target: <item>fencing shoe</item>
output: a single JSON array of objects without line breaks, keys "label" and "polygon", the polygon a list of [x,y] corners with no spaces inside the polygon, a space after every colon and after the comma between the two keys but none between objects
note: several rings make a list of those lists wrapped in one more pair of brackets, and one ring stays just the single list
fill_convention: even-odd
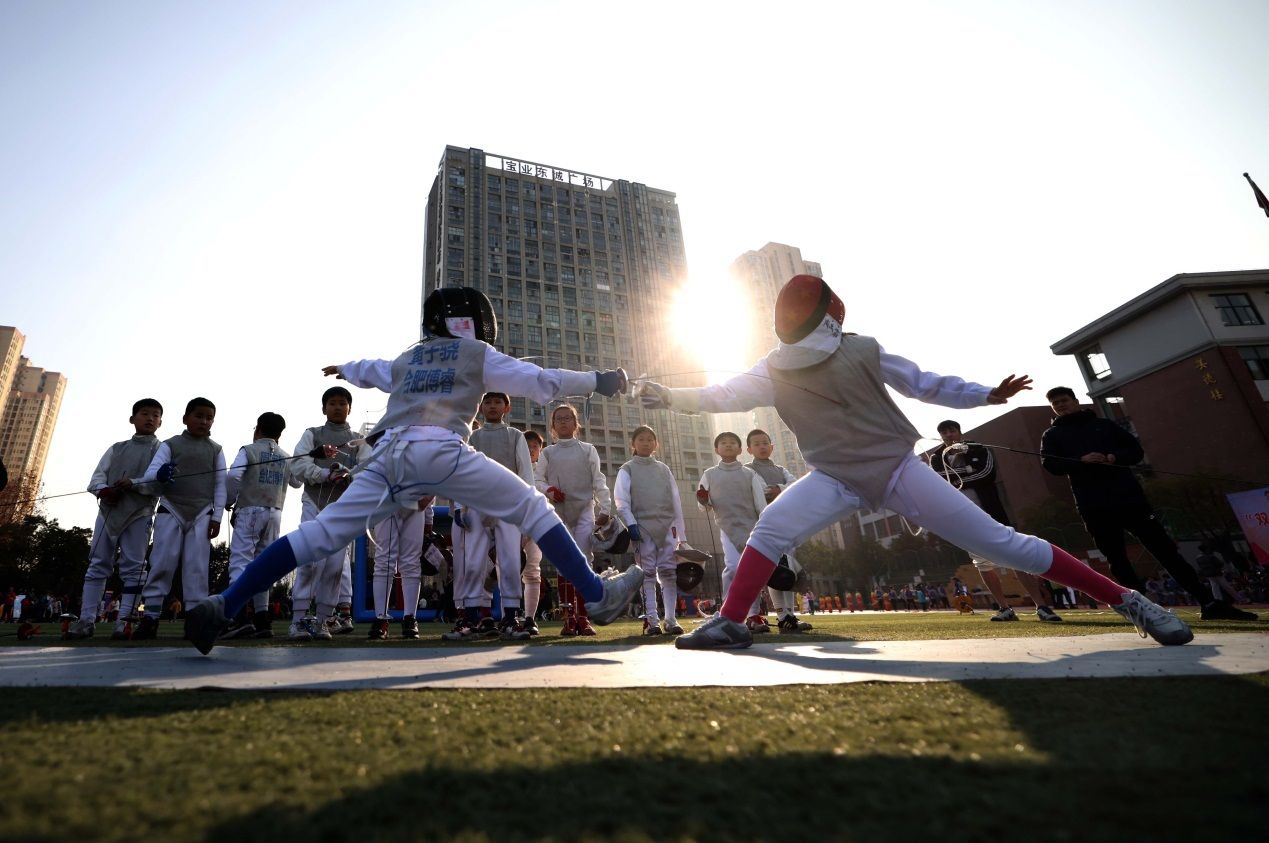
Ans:
[{"label": "fencing shoe", "polygon": [[1162,645],[1182,645],[1193,640],[1193,633],[1186,624],[1166,609],[1157,605],[1135,590],[1125,591],[1122,605],[1111,607],[1133,624],[1142,638],[1150,637]]},{"label": "fencing shoe", "polygon": [[795,615],[790,613],[781,617],[778,623],[778,629],[781,634],[796,634],[808,632],[812,629],[812,625],[808,622],[802,621]]},{"label": "fencing shoe", "polygon": [[312,641],[330,641],[334,639],[330,627],[330,619],[322,620],[315,617],[306,617],[304,620]]},{"label": "fencing shoe", "polygon": [[95,629],[95,624],[93,620],[80,619],[73,623],[69,628],[66,634],[66,640],[80,640],[93,637]]},{"label": "fencing shoe", "polygon": [[604,587],[604,593],[598,601],[585,603],[586,615],[595,623],[601,625],[610,624],[624,613],[637,592],[641,589],[644,577],[643,570],[637,565],[633,564],[620,574],[610,569],[601,576]]},{"label": "fencing shoe", "polygon": [[1046,605],[1043,605],[1038,608],[1036,614],[1039,621],[1052,623],[1064,621],[1052,608]]},{"label": "fencing shoe", "polygon": [[213,648],[217,638],[230,626],[224,612],[224,595],[214,595],[207,598],[186,613],[184,624],[184,638],[192,643],[201,654],[208,655]]},{"label": "fencing shoe", "polygon": [[133,629],[132,640],[153,640],[157,638],[158,626],[158,619],[150,615],[144,615]]},{"label": "fencing shoe", "polygon": [[753,644],[752,634],[745,624],[735,622],[719,614],[703,622],[690,633],[677,637],[674,642],[676,649],[691,650],[745,649]]},{"label": "fencing shoe", "polygon": [[418,628],[417,617],[409,615],[402,617],[401,626],[401,638],[407,640],[417,640],[421,637]]},{"label": "fencing shoe", "polygon": [[312,636],[307,623],[307,619],[301,616],[293,619],[288,631],[288,640],[301,642],[312,641]]}]

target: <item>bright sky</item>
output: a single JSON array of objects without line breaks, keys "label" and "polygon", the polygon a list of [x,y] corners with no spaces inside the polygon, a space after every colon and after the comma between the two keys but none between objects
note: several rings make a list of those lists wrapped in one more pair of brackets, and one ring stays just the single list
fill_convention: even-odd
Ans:
[{"label": "bright sky", "polygon": [[[1269,267],[1269,221],[1258,211],[1241,173],[1249,170],[1269,190],[1269,5],[1262,2],[1095,2],[569,3],[72,2],[11,0],[0,6],[0,160],[5,168],[0,203],[0,323],[19,326],[34,364],[66,373],[70,381],[45,474],[46,494],[83,489],[104,447],[129,434],[130,402],[153,394],[168,408],[161,436],[178,434],[184,401],[201,393],[220,405],[213,435],[232,457],[264,409],[287,417],[286,448],[320,418],[321,365],[395,354],[417,337],[425,198],[447,142],[676,191],[695,282],[722,278],[734,257],[774,240],[800,246],[847,302],[848,326],[931,370],[992,384],[1011,372],[1030,372],[1042,387],[1082,384],[1072,359],[1052,357],[1048,345],[1174,273]],[[65,525],[92,526],[95,503],[83,495],[49,502],[48,511]],[[356,392],[354,423],[384,407],[381,393]],[[904,404],[928,434],[945,409]],[[1004,410],[961,413],[967,428]],[[296,495],[284,527],[298,520]]]}]

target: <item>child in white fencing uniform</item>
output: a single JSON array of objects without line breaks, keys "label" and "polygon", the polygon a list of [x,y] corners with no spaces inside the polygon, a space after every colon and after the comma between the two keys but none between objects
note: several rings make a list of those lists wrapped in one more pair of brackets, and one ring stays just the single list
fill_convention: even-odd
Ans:
[{"label": "child in white fencing uniform", "polygon": [[85,575],[79,619],[68,630],[66,637],[71,640],[92,637],[105,585],[113,570],[117,559],[124,592],[112,636],[116,640],[128,638],[127,626],[141,590],[146,555],[157,498],[146,488],[130,486],[130,478],[143,474],[160,446],[155,431],[161,426],[163,409],[158,400],[146,398],[134,403],[129,421],[136,431],[131,438],[114,444],[104,454],[93,473],[88,489],[99,498],[99,512],[93,530],[88,569]]},{"label": "child in white fencing uniform", "polygon": [[975,555],[1073,587],[1111,606],[1145,634],[1166,645],[1186,644],[1194,636],[1186,624],[1136,591],[1123,588],[1050,543],[997,523],[912,453],[919,434],[886,392],[887,386],[908,397],[960,409],[1004,402],[1029,387],[1030,378],[1010,375],[995,388],[923,371],[909,360],[885,352],[874,338],[843,333],[844,304],[820,277],[799,274],[782,287],[775,306],[775,329],[780,345],[746,373],[721,384],[696,389],[672,389],[648,382],[640,389],[645,408],[722,412],[773,406],[793,432],[812,470],[785,490],[765,509],[743,552],[735,580],[719,614],[674,643],[681,649],[720,649],[750,647],[752,635],[742,622],[750,603],[767,582],[780,555],[823,528],[859,509],[887,507]]},{"label": "child in white fencing uniform", "polygon": [[[227,508],[232,508],[229,572],[230,583],[234,581],[256,555],[279,537],[282,511],[288,486],[294,484],[289,475],[290,455],[279,446],[278,440],[285,429],[285,419],[277,413],[265,412],[259,416],[252,443],[241,448],[230,466],[226,481]],[[244,611],[237,614],[223,638],[273,638],[272,619],[269,608],[270,589],[265,589],[252,597],[254,614],[249,622]]]},{"label": "child in white fencing uniform", "polygon": [[[576,408],[570,404],[561,404],[552,411],[550,421],[555,443],[544,449],[534,467],[537,488],[547,496],[584,555],[591,559],[593,533],[596,526],[605,526],[610,519],[610,495],[595,446],[576,438],[580,423]],[[596,633],[589,620],[582,599],[574,593],[568,593],[569,603],[565,604],[567,584],[561,583],[560,605],[571,605],[561,635],[592,636]]]},{"label": "child in white fencing uniform", "polygon": [[404,505],[374,526],[372,533],[375,545],[372,590],[376,618],[372,625],[368,636],[370,640],[388,640],[390,619],[388,602],[395,573],[400,573],[402,585],[403,614],[401,624],[401,638],[414,641],[420,637],[416,617],[422,585],[422,557],[426,535],[430,532],[433,508],[433,497],[425,496],[416,503]]},{"label": "child in white fencing uniform", "polygon": [[[307,428],[295,448],[296,458],[291,468],[292,475],[303,484],[301,523],[314,520],[323,509],[338,500],[351,481],[351,469],[369,457],[370,450],[346,422],[352,406],[352,395],[347,389],[335,385],[322,394],[322,411],[327,420],[323,425]],[[353,631],[350,609],[344,598],[350,599],[351,587],[349,547],[336,549],[321,565],[299,567],[292,588],[294,615],[287,637],[296,641],[331,640],[332,633],[347,634]],[[334,448],[333,455],[317,455],[318,448]]]},{"label": "child in white fencing uniform", "polygon": [[615,620],[643,581],[641,569],[633,565],[622,574],[610,570],[598,577],[544,496],[507,469],[472,449],[465,441],[482,394],[490,390],[523,395],[542,404],[564,395],[597,392],[611,397],[623,391],[627,383],[624,371],[582,372],[543,369],[495,351],[496,323],[489,300],[480,291],[469,288],[440,288],[425,299],[423,326],[428,336],[393,360],[363,360],[324,368],[326,375],[339,375],[355,385],[378,388],[389,393],[387,411],[367,440],[374,442],[374,453],[339,500],[264,551],[224,593],[207,599],[186,614],[185,635],[202,653],[209,653],[228,620],[263,585],[276,581],[298,565],[311,564],[346,546],[356,535],[402,506],[426,496],[440,496],[467,504],[482,512],[518,525],[582,594],[592,617],[601,624]]},{"label": "child in white fencing uniform", "polygon": [[[462,538],[462,561],[455,575],[455,601],[461,599],[470,629],[475,630],[482,607],[488,610],[492,601],[491,595],[484,587],[491,545],[494,550],[503,615],[496,628],[498,636],[505,640],[527,640],[532,634],[518,622],[521,599],[521,574],[520,563],[522,536],[517,527],[469,507],[460,507],[455,509],[455,527],[465,532]],[[534,484],[534,467],[523,432],[504,423],[503,418],[510,409],[510,397],[504,393],[488,392],[482,399],[480,410],[485,422],[468,439],[472,447],[517,475],[527,484]]]},{"label": "child in white fencing uniform", "polygon": [[644,572],[643,594],[645,603],[644,635],[662,635],[655,591],[660,583],[664,611],[664,633],[678,635],[684,633],[676,618],[678,593],[676,548],[683,542],[686,531],[679,492],[669,467],[655,458],[658,442],[655,432],[650,427],[640,426],[633,431],[631,441],[634,456],[620,468],[614,486],[614,497],[619,518],[627,525],[638,563]]},{"label": "child in white fencing uniform", "polygon": [[172,585],[176,570],[180,565],[184,605],[191,606],[208,596],[209,582],[210,541],[218,536],[226,499],[226,466],[221,446],[209,438],[216,411],[215,405],[207,398],[197,397],[188,402],[183,420],[187,428],[182,433],[162,442],[143,477],[134,479],[134,484],[159,482],[163,484],[155,524],[149,576],[143,589],[145,613],[131,635],[134,640],[154,639],[157,635],[158,618]]},{"label": "child in white fencing uniform", "polygon": [[[754,458],[746,465],[759,475],[765,485],[764,498],[769,505],[795,478],[785,467],[772,461],[773,444],[769,434],[761,429],[753,429],[746,435],[746,451]],[[792,634],[810,631],[813,625],[797,618],[796,613],[798,602],[794,590],[781,590],[769,586],[768,591],[778,622],[778,628],[781,633]],[[795,576],[801,569],[792,548],[782,558]]]},{"label": "child in white fencing uniform", "polygon": [[[703,472],[697,494],[698,505],[704,510],[712,511],[716,519],[724,560],[722,576],[722,598],[726,599],[738,569],[740,556],[750,533],[766,505],[763,481],[756,473],[737,461],[742,445],[739,436],[732,432],[722,432],[715,437],[714,444],[719,463]],[[752,633],[766,633],[770,631],[765,615],[761,611],[760,596],[755,596],[745,622]]]}]

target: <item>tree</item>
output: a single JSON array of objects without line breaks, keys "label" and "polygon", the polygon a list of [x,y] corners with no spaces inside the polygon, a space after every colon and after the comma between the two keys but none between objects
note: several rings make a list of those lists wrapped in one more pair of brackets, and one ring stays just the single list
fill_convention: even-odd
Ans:
[{"label": "tree", "polygon": [[72,595],[78,592],[84,574],[90,546],[91,530],[80,528],[62,529],[57,521],[34,513],[19,521],[0,525],[0,585],[15,587],[30,593]]},{"label": "tree", "polygon": [[0,492],[0,525],[19,523],[36,512],[41,483],[37,481],[35,472],[29,471],[9,475],[7,484]]}]

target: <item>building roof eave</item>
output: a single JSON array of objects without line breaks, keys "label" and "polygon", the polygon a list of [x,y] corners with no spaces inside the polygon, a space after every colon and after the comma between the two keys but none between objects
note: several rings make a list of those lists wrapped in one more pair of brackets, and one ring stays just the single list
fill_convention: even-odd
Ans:
[{"label": "building roof eave", "polygon": [[1242,283],[1269,283],[1269,270],[1238,270],[1236,271],[1197,273],[1180,273],[1155,286],[1051,345],[1051,350],[1056,356],[1074,354],[1083,346],[1130,320],[1139,314],[1180,294],[1187,289],[1220,286]]}]

